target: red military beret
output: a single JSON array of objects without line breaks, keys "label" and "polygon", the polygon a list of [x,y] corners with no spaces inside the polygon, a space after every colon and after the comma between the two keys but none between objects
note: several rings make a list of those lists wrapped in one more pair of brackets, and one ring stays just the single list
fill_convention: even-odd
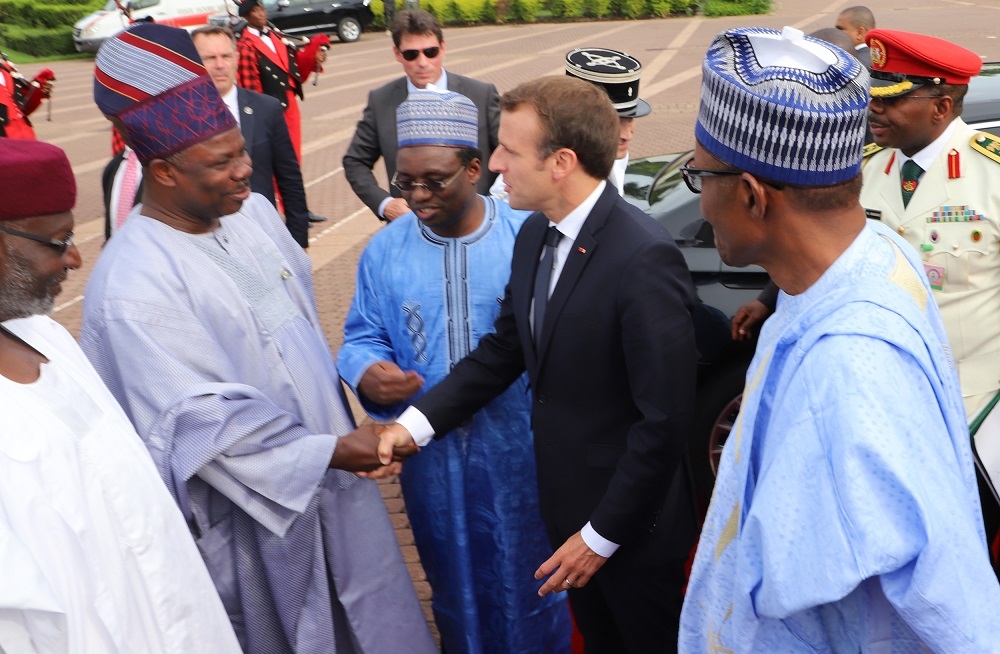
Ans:
[{"label": "red military beret", "polygon": [[0,182],[4,190],[3,199],[0,203],[0,221],[63,213],[72,209],[76,199],[76,184],[71,166],[63,150],[51,144],[32,140],[0,138]]},{"label": "red military beret", "polygon": [[896,97],[925,85],[951,84],[960,85],[968,84],[971,77],[977,75],[982,67],[982,60],[978,55],[956,44],[930,36],[894,30],[876,29],[867,32],[866,41],[870,48],[871,58],[871,97]]}]

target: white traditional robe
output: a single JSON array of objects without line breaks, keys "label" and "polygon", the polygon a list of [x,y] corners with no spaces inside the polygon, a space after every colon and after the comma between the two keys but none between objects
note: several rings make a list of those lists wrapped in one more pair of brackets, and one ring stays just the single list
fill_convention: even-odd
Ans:
[{"label": "white traditional robe", "polygon": [[237,654],[241,651],[224,609],[182,517],[133,428],[69,333],[47,316],[4,322],[4,326],[46,357],[39,380],[25,385],[0,377],[0,649],[9,654],[150,654],[192,652]]},{"label": "white traditional robe", "polygon": [[198,536],[198,544],[247,654],[320,654],[356,652],[431,652],[435,649],[376,483],[328,466],[338,438],[355,426],[315,308],[309,258],[293,240],[268,200],[254,193],[238,213],[222,218],[218,230],[198,235],[178,231],[136,210],[104,250],[87,284],[81,346],[137,428],[160,472]]},{"label": "white traditional robe", "polygon": [[827,652],[977,654],[1000,651],[1000,588],[989,564],[963,404],[941,319],[915,251],[882,224],[872,222],[811,288],[796,296],[781,295],[776,313],[765,323],[747,379],[740,415],[726,444],[684,603],[680,635],[680,652],[800,653]]}]

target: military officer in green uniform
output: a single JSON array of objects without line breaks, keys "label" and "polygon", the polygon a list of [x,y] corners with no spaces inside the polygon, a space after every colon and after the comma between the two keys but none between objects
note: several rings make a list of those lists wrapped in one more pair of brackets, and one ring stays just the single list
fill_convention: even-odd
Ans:
[{"label": "military officer in green uniform", "polygon": [[868,118],[875,144],[868,146],[861,201],[870,218],[879,219],[899,233],[922,254],[926,272],[943,317],[960,379],[967,416],[970,420],[1000,390],[1000,142],[991,135],[972,130],[960,117],[969,79],[981,70],[981,59],[971,51],[935,37],[876,28],[866,34],[872,57],[871,99]]}]

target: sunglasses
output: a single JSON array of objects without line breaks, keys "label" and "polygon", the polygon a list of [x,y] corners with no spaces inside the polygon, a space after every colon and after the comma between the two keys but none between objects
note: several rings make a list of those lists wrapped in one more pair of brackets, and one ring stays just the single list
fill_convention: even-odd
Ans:
[{"label": "sunglasses", "polygon": [[428,180],[423,183],[419,183],[412,180],[398,178],[395,172],[390,183],[404,193],[412,193],[416,188],[421,188],[430,193],[435,194],[441,193],[449,187],[461,174],[467,167],[463,166],[454,174],[448,178],[443,180]]},{"label": "sunglasses", "polygon": [[62,241],[25,232],[1,225],[0,226],[0,231],[12,235],[35,241],[49,246],[56,250],[60,255],[64,255],[73,244],[73,233],[67,235],[66,239]]},{"label": "sunglasses", "polygon": [[435,59],[440,53],[440,46],[435,46],[422,49],[423,50],[413,49],[401,50],[400,52],[404,60],[412,62],[415,61],[421,52],[428,59]]}]

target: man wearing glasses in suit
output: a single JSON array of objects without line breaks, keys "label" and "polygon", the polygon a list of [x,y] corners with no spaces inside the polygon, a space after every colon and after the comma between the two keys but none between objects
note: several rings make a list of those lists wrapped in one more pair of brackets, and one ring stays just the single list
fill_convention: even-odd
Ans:
[{"label": "man wearing glasses in suit", "polygon": [[[423,10],[408,10],[398,13],[391,27],[395,58],[403,67],[406,75],[372,91],[352,141],[343,159],[345,174],[355,193],[382,221],[391,221],[411,210],[395,186],[390,190],[380,187],[372,170],[380,157],[384,160],[387,179],[392,179],[396,169],[395,163],[397,148],[396,109],[413,90],[427,88],[452,91],[470,98],[479,110],[478,127],[479,149],[487,161],[496,146],[499,123],[499,96],[494,85],[471,79],[445,70],[442,65],[446,49],[441,26],[433,15]],[[480,194],[487,195],[496,175],[484,171],[477,185]]]}]

